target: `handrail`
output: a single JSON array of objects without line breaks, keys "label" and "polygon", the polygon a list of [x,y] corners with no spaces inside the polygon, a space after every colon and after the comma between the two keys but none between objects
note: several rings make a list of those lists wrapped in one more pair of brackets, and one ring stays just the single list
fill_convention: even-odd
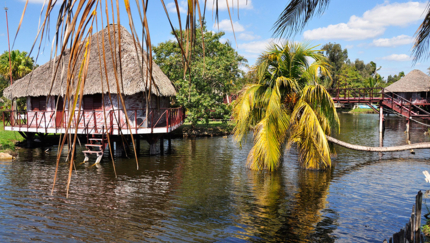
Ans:
[{"label": "handrail", "polygon": [[[0,114],[4,127],[12,126],[18,128],[24,132],[31,128],[42,129],[47,133],[49,128],[55,128],[57,133],[59,128],[66,129],[68,121],[67,117],[71,118],[73,122],[69,128],[78,128],[85,133],[98,133],[102,131],[106,132],[106,126],[100,124],[105,119],[98,115],[101,111],[92,110],[90,111],[83,111],[78,115],[77,113],[71,114],[70,110],[63,110],[61,114],[54,110],[46,111],[31,111],[5,110]],[[174,127],[183,122],[184,115],[182,107],[176,108],[151,108],[148,116],[144,116],[142,112],[147,109],[131,109],[130,112],[134,113],[134,120],[131,116],[129,124],[121,122],[124,115],[123,109],[114,109],[110,110],[106,119],[110,119],[109,123],[107,127],[109,133],[113,134],[115,129],[121,130],[125,127],[133,129],[137,133],[146,121],[149,125],[144,127],[150,129],[150,133],[154,133],[154,128],[165,128],[168,133],[170,128]],[[16,120],[13,124],[11,120],[11,114],[16,115]],[[138,121],[138,114],[142,116]]]},{"label": "handrail", "polygon": [[[430,115],[430,113],[427,111],[426,111],[423,109],[415,105],[410,101],[401,96],[397,95],[396,93],[390,92],[392,94],[398,97],[399,97],[399,99],[406,102],[407,103],[408,103],[419,110],[429,115]],[[393,96],[391,96],[386,93],[383,94],[386,96],[388,96],[388,98],[393,98]]]}]

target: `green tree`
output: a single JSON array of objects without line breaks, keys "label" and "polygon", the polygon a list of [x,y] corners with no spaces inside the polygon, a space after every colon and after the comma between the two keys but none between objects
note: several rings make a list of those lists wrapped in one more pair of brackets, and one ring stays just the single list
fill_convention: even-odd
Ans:
[{"label": "green tree", "polygon": [[[27,52],[21,52],[18,50],[13,50],[10,55],[12,70],[12,79],[15,80],[19,79],[23,77],[27,74],[31,72],[35,67],[33,58],[27,56]],[[8,81],[10,78],[10,71],[9,64],[10,66],[9,56],[9,52],[5,51],[0,57],[0,75],[4,76]]]},{"label": "green tree", "polygon": [[406,75],[405,74],[402,70],[400,73],[399,71],[399,74],[392,76],[393,75],[389,75],[387,78],[386,86],[387,86],[393,83],[398,81],[399,80]]},{"label": "green tree", "polygon": [[223,104],[223,100],[226,95],[230,95],[236,84],[239,85],[244,73],[239,67],[247,63],[246,59],[238,54],[231,46],[229,42],[223,43],[219,40],[224,36],[224,32],[216,33],[207,30],[203,25],[204,45],[204,50],[203,45],[202,35],[199,30],[196,34],[196,43],[191,58],[191,66],[193,67],[190,72],[186,72],[185,79],[180,47],[177,42],[171,40],[164,42],[153,48],[155,61],[169,78],[173,81],[178,93],[176,97],[177,104],[187,108],[187,119],[194,126],[198,121],[202,119],[207,123],[211,117],[226,118],[230,117],[231,111],[227,105]]},{"label": "green tree", "polygon": [[322,48],[324,55],[326,56],[331,67],[330,70],[331,76],[332,74],[332,80],[328,77],[324,77],[324,79],[329,80],[331,81],[329,87],[330,85],[330,88],[334,87],[338,87],[337,86],[339,79],[338,75],[340,74],[342,66],[343,66],[348,59],[348,54],[347,49],[342,49],[341,45],[336,43],[330,43],[332,42],[329,43],[324,45]]},{"label": "green tree", "polygon": [[3,97],[3,90],[10,85],[10,81],[6,79],[3,75],[0,75],[0,98]]},{"label": "green tree", "polygon": [[[234,131],[236,140],[242,143],[249,131],[253,130],[254,136],[254,144],[247,158],[248,164],[251,169],[258,170],[264,169],[272,171],[278,168],[282,152],[282,146],[296,144],[299,152],[302,166],[311,169],[322,169],[331,166],[330,149],[326,136],[330,134],[332,128],[338,127],[339,122],[333,100],[323,86],[318,84],[318,77],[320,73],[330,78],[329,65],[325,56],[309,45],[292,42],[288,42],[281,46],[273,45],[264,53],[260,56],[257,62],[257,82],[246,86],[236,102],[232,113],[236,123]],[[311,64],[309,60],[314,60]]]}]

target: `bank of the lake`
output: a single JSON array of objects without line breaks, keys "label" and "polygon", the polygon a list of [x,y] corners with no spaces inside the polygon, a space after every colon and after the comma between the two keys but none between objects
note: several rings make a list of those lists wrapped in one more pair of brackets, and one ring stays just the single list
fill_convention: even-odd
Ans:
[{"label": "bank of the lake", "polygon": [[211,121],[207,124],[200,122],[194,127],[192,127],[191,123],[185,123],[181,126],[172,132],[172,137],[178,138],[182,138],[205,137],[224,136],[232,134],[234,127],[234,121],[228,121],[224,122],[222,121]]},{"label": "bank of the lake", "polygon": [[20,132],[12,131],[5,131],[4,129],[3,122],[0,122],[0,152],[6,152],[11,153],[16,150],[15,149],[16,143],[21,142],[25,139],[18,133]]}]

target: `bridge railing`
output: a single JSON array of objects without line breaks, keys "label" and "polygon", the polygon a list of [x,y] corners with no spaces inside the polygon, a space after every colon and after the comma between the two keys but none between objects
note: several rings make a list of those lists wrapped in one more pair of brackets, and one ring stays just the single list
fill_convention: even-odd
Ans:
[{"label": "bridge railing", "polygon": [[348,100],[369,101],[376,99],[382,99],[384,96],[384,88],[380,87],[375,87],[373,88],[345,88],[329,89],[327,90],[330,94],[334,100]]},{"label": "bridge railing", "polygon": [[412,100],[408,100],[405,98],[395,93],[388,92],[384,92],[384,101],[387,105],[388,107],[392,109],[396,108],[402,112],[405,111],[409,113],[409,118],[411,115],[419,116],[418,113],[423,115],[430,116],[430,112],[429,112],[414,104],[413,104]]}]

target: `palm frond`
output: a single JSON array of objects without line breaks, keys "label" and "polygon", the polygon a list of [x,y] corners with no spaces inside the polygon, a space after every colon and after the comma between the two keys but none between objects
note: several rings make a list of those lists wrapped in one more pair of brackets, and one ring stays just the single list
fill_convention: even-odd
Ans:
[{"label": "palm frond", "polygon": [[282,37],[283,36],[290,36],[296,33],[301,31],[306,25],[309,20],[316,14],[322,14],[330,2],[330,0],[292,0],[282,12],[275,23],[273,27],[274,31],[274,36]]},{"label": "palm frond", "polygon": [[309,169],[324,169],[331,166],[330,147],[326,137],[326,134],[322,125],[319,120],[317,115],[309,104],[305,100],[301,99],[297,103],[291,116],[291,121],[290,136],[288,139],[288,144],[287,149],[289,149],[292,144],[297,144],[298,149],[302,166]]},{"label": "palm frond", "polygon": [[414,45],[412,50],[413,56],[413,62],[415,63],[420,60],[428,58],[430,55],[429,51],[430,33],[430,2],[429,2],[426,7],[425,12],[427,12],[423,21],[417,30],[415,34],[416,36]]}]

